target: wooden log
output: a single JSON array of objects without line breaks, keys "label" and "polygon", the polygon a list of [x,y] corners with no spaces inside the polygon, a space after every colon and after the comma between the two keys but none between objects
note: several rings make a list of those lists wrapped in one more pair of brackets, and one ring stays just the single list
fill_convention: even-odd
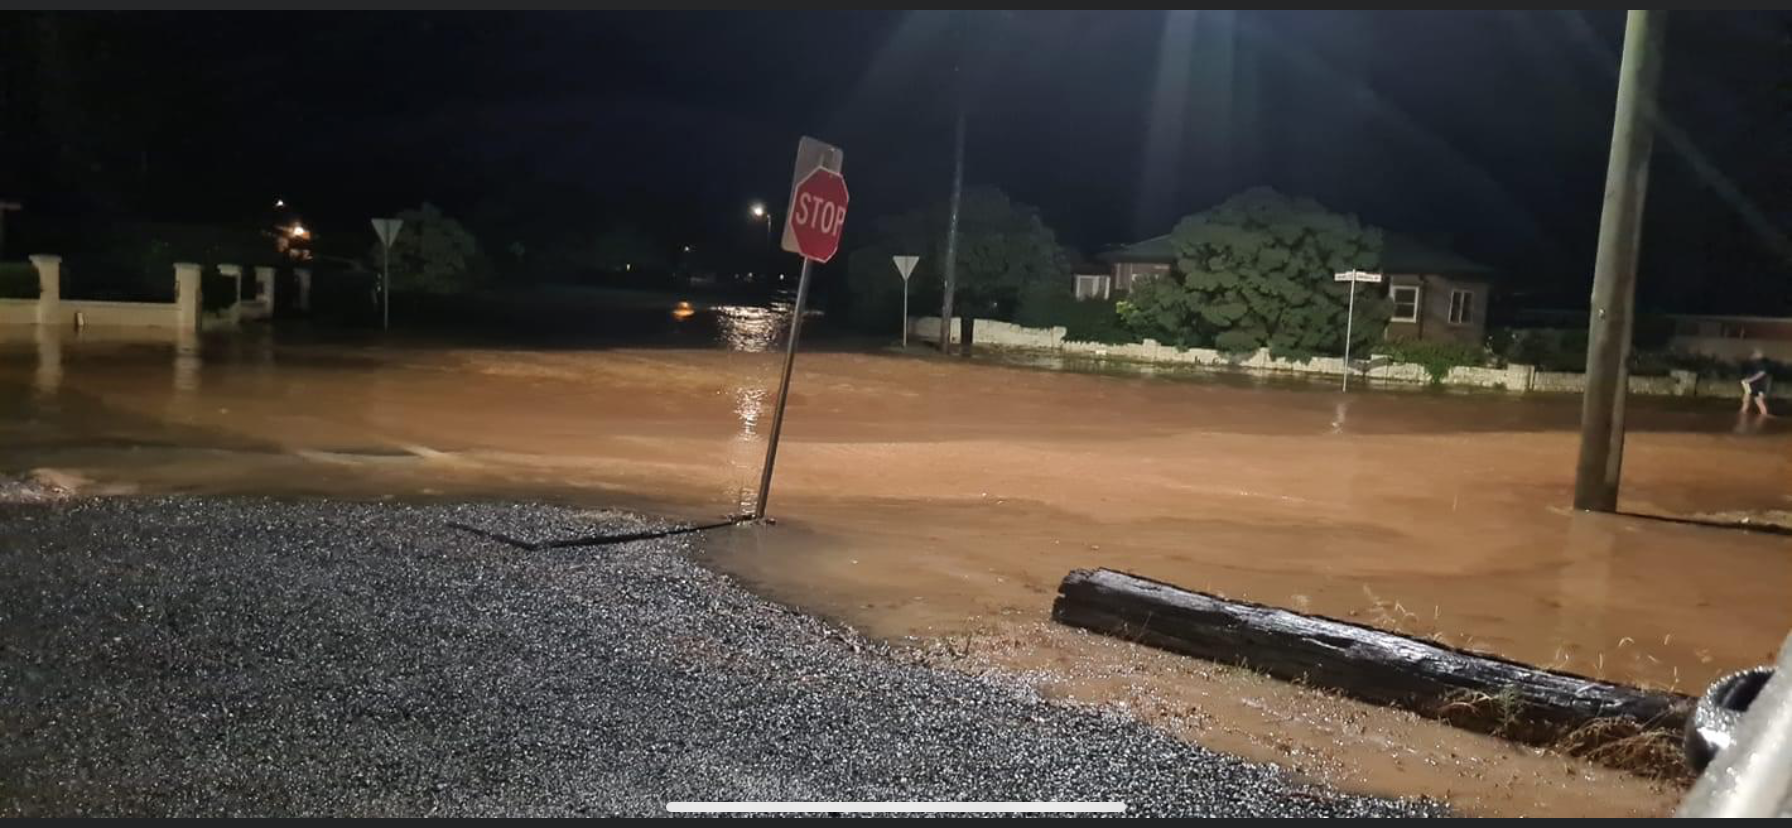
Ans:
[{"label": "wooden log", "polygon": [[1593,722],[1625,718],[1642,727],[1681,728],[1694,700],[1679,694],[1641,690],[1403,636],[1352,623],[1223,598],[1124,573],[1104,570],[1073,570],[1063,581],[1052,611],[1057,622],[1204,659],[1226,663],[1366,701],[1391,705],[1505,737],[1550,744]]}]

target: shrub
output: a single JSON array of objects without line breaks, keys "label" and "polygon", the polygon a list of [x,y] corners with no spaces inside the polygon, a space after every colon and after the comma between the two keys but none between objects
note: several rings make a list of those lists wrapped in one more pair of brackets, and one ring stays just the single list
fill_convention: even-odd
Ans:
[{"label": "shrub", "polygon": [[1066,339],[1119,345],[1141,340],[1123,325],[1114,300],[1077,300],[1063,284],[1041,284],[1033,285],[1021,295],[1015,318],[1016,323],[1024,326],[1043,328],[1063,325],[1067,330]]},{"label": "shrub", "polygon": [[[1742,376],[1742,365],[1750,360],[1743,358],[1729,359],[1680,351],[1664,350],[1633,350],[1631,356],[1631,374],[1641,376],[1662,376],[1674,370],[1689,371],[1701,376],[1712,377]],[[1783,377],[1782,365],[1767,359],[1770,374]]]},{"label": "shrub", "polygon": [[29,263],[5,262],[0,264],[0,298],[36,299],[39,294],[39,278],[35,267]]},{"label": "shrub", "polygon": [[1633,351],[1630,356],[1630,373],[1634,376],[1664,376],[1675,370],[1683,368],[1677,354],[1660,351]]},{"label": "shrub", "polygon": [[1576,371],[1584,369],[1587,349],[1587,331],[1583,329],[1523,329],[1517,330],[1501,329],[1489,333],[1489,345],[1504,362],[1531,365],[1543,371]]},{"label": "shrub", "polygon": [[[1502,362],[1531,365],[1543,371],[1576,372],[1585,371],[1588,342],[1586,329],[1496,329],[1489,332],[1488,347]],[[1630,359],[1631,373],[1637,376],[1663,376],[1674,370],[1686,370],[1708,376],[1735,373],[1740,362],[1667,349],[1659,324],[1644,332],[1642,325],[1644,317],[1640,318]]]},{"label": "shrub", "polygon": [[1467,343],[1405,339],[1387,341],[1377,348],[1377,353],[1388,356],[1397,361],[1420,365],[1425,368],[1433,384],[1440,384],[1454,367],[1479,367],[1488,363],[1488,352],[1484,347]]}]

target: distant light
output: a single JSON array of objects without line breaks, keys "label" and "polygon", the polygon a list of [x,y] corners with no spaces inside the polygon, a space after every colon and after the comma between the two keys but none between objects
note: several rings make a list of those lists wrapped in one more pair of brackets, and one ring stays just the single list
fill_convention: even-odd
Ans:
[{"label": "distant light", "polygon": [[750,212],[753,217],[758,218],[762,218],[766,216],[766,209],[763,203],[759,202],[755,202],[750,205]]},{"label": "distant light", "polygon": [[684,245],[683,252],[689,253],[693,248],[689,245]]},{"label": "distant light", "polygon": [[295,238],[305,238],[309,237],[309,232],[306,228],[299,224],[294,224],[289,231],[290,235]]},{"label": "distant light", "polygon": [[276,199],[273,205],[277,208],[283,208],[286,206],[283,199]]},{"label": "distant light", "polygon": [[632,263],[625,263],[625,271],[632,271]]}]

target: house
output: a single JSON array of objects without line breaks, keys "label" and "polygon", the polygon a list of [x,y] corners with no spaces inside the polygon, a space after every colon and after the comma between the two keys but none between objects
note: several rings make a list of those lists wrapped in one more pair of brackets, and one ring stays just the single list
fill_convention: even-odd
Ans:
[{"label": "house", "polygon": [[[1403,234],[1386,232],[1379,270],[1385,276],[1380,286],[1394,305],[1386,333],[1389,338],[1439,340],[1479,343],[1484,340],[1488,301],[1495,274],[1493,268],[1464,258],[1447,249]],[[1168,276],[1177,256],[1167,234],[1110,250],[1098,257],[1110,266],[1105,273],[1077,271],[1075,284],[1077,298],[1106,298],[1127,293],[1140,281]]]},{"label": "house", "polygon": [[1765,356],[1778,361],[1792,361],[1792,318],[1774,317],[1678,314],[1667,314],[1667,318],[1674,324],[1669,346],[1672,350],[1728,360],[1746,359],[1757,349]]}]

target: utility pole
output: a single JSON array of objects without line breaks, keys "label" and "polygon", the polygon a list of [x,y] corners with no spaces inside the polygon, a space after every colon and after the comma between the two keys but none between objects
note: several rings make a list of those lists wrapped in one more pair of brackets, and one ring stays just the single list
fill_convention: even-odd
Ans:
[{"label": "utility pole", "polygon": [[1617,510],[1625,434],[1625,411],[1635,298],[1635,278],[1653,134],[1665,25],[1664,11],[1630,10],[1627,16],[1612,137],[1599,234],[1589,324],[1589,342],[1582,419],[1582,429],[1573,504],[1579,510],[1610,512]]},{"label": "utility pole", "polygon": [[949,206],[945,258],[943,264],[943,290],[940,329],[940,349],[942,354],[950,354],[950,331],[954,305],[956,257],[964,161],[965,127],[965,98],[960,78],[959,84],[955,131],[954,168]]}]

